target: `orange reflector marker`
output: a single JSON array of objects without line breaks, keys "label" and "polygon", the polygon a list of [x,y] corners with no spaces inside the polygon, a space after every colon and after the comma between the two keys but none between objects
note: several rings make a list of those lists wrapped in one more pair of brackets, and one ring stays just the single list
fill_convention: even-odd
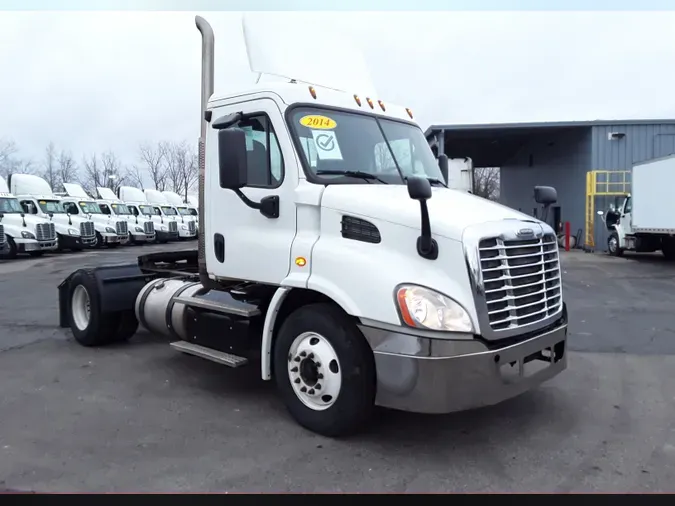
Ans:
[{"label": "orange reflector marker", "polygon": [[304,267],[306,264],[306,259],[303,257],[297,257],[295,260],[295,264],[300,267]]},{"label": "orange reflector marker", "polygon": [[354,95],[354,98],[356,102],[359,107],[362,105],[361,102],[360,98],[356,95]]},{"label": "orange reflector marker", "polygon": [[411,110],[412,109],[406,108],[406,111],[410,118],[413,119],[413,114]]},{"label": "orange reflector marker", "polygon": [[368,104],[371,108],[372,109],[374,108],[373,101],[369,98],[367,96],[366,100]]},{"label": "orange reflector marker", "polygon": [[309,91],[312,97],[315,99],[317,98],[316,96],[316,92],[314,88],[315,87],[309,86]]},{"label": "orange reflector marker", "polygon": [[378,100],[378,104],[379,104],[382,110],[382,111],[386,111],[384,104],[382,101],[383,100]]},{"label": "orange reflector marker", "polygon": [[405,323],[412,327],[416,327],[415,322],[410,313],[407,307],[406,299],[406,295],[408,290],[407,288],[400,288],[397,293],[397,299],[401,314],[401,316]]}]

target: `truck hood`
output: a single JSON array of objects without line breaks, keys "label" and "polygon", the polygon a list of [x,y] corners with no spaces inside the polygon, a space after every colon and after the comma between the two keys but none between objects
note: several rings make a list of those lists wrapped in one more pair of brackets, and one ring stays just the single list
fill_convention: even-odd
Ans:
[{"label": "truck hood", "polygon": [[[18,229],[23,229],[23,221],[21,215],[16,213],[6,213],[0,223],[7,227],[12,226],[20,228]],[[35,226],[40,223],[48,223],[48,221],[41,218],[26,214],[24,218],[26,224],[26,228],[31,231],[35,231]]]},{"label": "truck hood", "polygon": [[[329,185],[322,194],[321,206],[349,214],[386,221],[413,228],[419,229],[421,225],[420,202],[410,199],[406,185]],[[516,219],[540,222],[533,217],[492,201],[460,191],[439,187],[432,187],[432,196],[427,202],[430,218],[432,234],[460,241],[464,230],[469,226],[490,221],[496,221],[504,219]]]}]

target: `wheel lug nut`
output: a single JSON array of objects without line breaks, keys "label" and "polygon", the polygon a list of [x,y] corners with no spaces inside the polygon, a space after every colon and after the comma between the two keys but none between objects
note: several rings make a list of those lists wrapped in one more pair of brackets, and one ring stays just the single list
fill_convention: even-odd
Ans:
[{"label": "wheel lug nut", "polygon": [[317,390],[321,390],[321,384],[317,383],[314,388]]},{"label": "wheel lug nut", "polygon": [[314,354],[312,353],[310,353],[307,358],[312,359],[314,358]]},{"label": "wheel lug nut", "polygon": [[314,389],[310,389],[308,392],[308,394],[313,395],[315,394],[315,390]]},{"label": "wheel lug nut", "polygon": [[315,362],[315,366],[318,368],[322,367],[321,366],[321,363],[319,362]]},{"label": "wheel lug nut", "polygon": [[294,383],[298,384],[301,381],[300,378],[296,378],[294,381]]},{"label": "wheel lug nut", "polygon": [[321,374],[318,374],[318,379],[323,379],[324,375],[323,377],[323,374],[319,373]]},{"label": "wheel lug nut", "polygon": [[298,370],[298,367],[293,367],[291,370],[291,372],[295,373],[298,372],[299,368]]},{"label": "wheel lug nut", "polygon": [[300,354],[301,357],[306,357],[307,355],[308,354],[304,351],[303,350]]},{"label": "wheel lug nut", "polygon": [[295,362],[300,362],[301,358],[298,356],[297,355],[294,359]]},{"label": "wheel lug nut", "polygon": [[299,390],[304,393],[305,392],[307,392],[306,386],[305,388],[304,386]]}]

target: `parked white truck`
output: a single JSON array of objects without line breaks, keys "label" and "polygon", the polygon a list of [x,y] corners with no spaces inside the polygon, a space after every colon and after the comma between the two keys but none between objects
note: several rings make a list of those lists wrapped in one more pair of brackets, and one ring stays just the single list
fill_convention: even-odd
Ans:
[{"label": "parked white truck", "polygon": [[94,221],[69,214],[62,205],[61,198],[53,193],[52,189],[46,180],[38,176],[26,174],[13,174],[8,177],[11,191],[18,199],[25,213],[48,220],[54,224],[58,239],[58,250],[80,251],[95,244],[96,240]]},{"label": "parked white truck", "polygon": [[65,209],[70,215],[81,216],[94,222],[96,233],[96,241],[93,246],[99,248],[105,246],[112,248],[122,245],[127,244],[129,240],[128,229],[128,224],[126,220],[117,219],[112,215],[103,213],[98,203],[90,196],[86,192],[81,185],[73,183],[63,183],[66,195],[60,199]]},{"label": "parked white truck", "polygon": [[144,191],[130,186],[121,186],[118,190],[118,196],[127,206],[134,216],[142,216],[153,222],[154,226],[156,242],[163,244],[175,240],[179,238],[178,224],[172,219],[165,219],[163,214],[147,201]]},{"label": "parked white truck", "polygon": [[115,194],[111,189],[103,187],[97,187],[97,191],[99,197],[96,201],[104,214],[109,215],[121,220],[126,220],[128,224],[128,231],[129,241],[133,244],[142,244],[150,242],[154,242],[156,237],[152,220],[142,214],[134,215],[127,205],[117,198]]},{"label": "parked white truck", "polygon": [[[442,413],[495,404],[532,389],[566,369],[567,313],[562,291],[556,234],[548,225],[509,208],[466,193],[445,188],[439,166],[410,110],[352,90],[337,91],[337,85],[297,74],[297,83],[261,83],[249,90],[225,96],[213,96],[214,37],[210,25],[199,16],[195,19],[203,40],[201,134],[199,141],[199,211],[204,234],[200,234],[198,249],[142,255],[136,263],[76,270],[59,285],[60,326],[69,327],[80,344],[92,346],[129,339],[141,323],[145,329],[171,337],[174,349],[235,368],[259,360],[262,379],[275,379],[280,396],[297,422],[315,432],[330,436],[346,435],[368,423],[375,404],[414,412]],[[412,176],[410,160],[396,159],[393,170],[378,171],[374,152],[396,140],[406,140],[423,174]],[[535,188],[536,201],[550,204],[557,199],[551,187]],[[317,164],[310,164],[308,144],[318,151]]]},{"label": "parked white truck", "polygon": [[184,203],[182,198],[177,193],[170,191],[161,191],[168,203],[178,212],[177,222],[180,218],[181,225],[180,229],[183,229],[183,225],[187,226],[187,233],[185,237],[187,239],[195,239],[197,235],[197,219],[192,214],[187,204]]},{"label": "parked white truck", "polygon": [[54,224],[47,219],[40,218],[36,216],[27,216],[16,197],[10,193],[8,185],[4,178],[0,176],[0,224],[3,228],[4,243],[0,247],[0,256],[12,259],[23,253],[33,256],[40,256],[46,252],[55,251],[57,247],[57,237]]},{"label": "parked white truck", "polygon": [[193,220],[185,220],[176,208],[169,200],[163,192],[151,189],[144,190],[147,202],[153,207],[156,214],[160,215],[162,219],[169,222],[174,221],[177,225],[179,235],[179,239],[193,239],[196,235],[196,226]]},{"label": "parked white truck", "polygon": [[675,185],[675,154],[633,165],[631,172],[631,193],[620,199],[606,212],[598,211],[603,218],[610,233],[608,237],[608,253],[613,256],[621,256],[624,251],[647,252],[661,251],[668,260],[675,260],[675,213],[671,212],[669,205],[672,198],[672,189]]}]

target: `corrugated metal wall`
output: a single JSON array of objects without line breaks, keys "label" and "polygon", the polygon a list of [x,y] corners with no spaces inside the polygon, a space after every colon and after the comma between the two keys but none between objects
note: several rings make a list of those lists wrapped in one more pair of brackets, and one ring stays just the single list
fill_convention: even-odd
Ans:
[{"label": "corrugated metal wall", "polygon": [[[590,127],[561,130],[554,134],[539,134],[532,136],[529,142],[523,145],[515,157],[501,167],[501,192],[500,201],[504,204],[528,214],[533,214],[533,208],[538,207],[533,198],[533,187],[537,185],[553,185],[558,191],[558,201],[556,205],[561,207],[562,221],[570,221],[573,235],[584,226],[586,172],[591,168],[591,157],[592,139]],[[549,213],[549,223],[553,224],[553,209]]]},{"label": "corrugated metal wall", "polygon": [[[622,178],[620,171],[630,171],[633,164],[668,155],[675,153],[675,124],[615,124],[609,125],[594,126],[592,130],[592,157],[591,170],[598,170],[617,171],[616,175],[608,175],[610,181],[619,182]],[[596,215],[594,239],[597,251],[606,251],[608,232],[600,218]],[[616,198],[598,196],[596,200],[596,210],[606,210],[611,202]],[[623,133],[624,137],[611,140],[608,137],[610,133]]]}]

